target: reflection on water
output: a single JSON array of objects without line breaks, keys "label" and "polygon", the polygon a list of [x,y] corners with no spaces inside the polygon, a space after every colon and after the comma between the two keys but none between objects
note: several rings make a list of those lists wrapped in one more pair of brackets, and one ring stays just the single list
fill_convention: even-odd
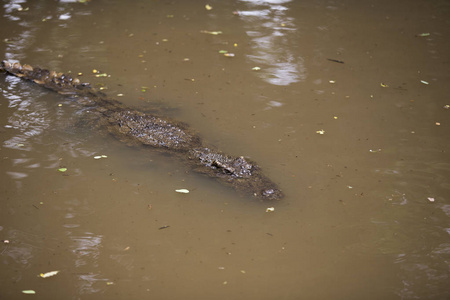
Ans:
[{"label": "reflection on water", "polygon": [[6,89],[2,89],[0,91],[5,99],[9,100],[8,108],[15,109],[13,114],[9,117],[8,122],[9,124],[4,126],[8,129],[16,131],[18,133],[3,142],[4,147],[13,149],[31,151],[32,149],[32,144],[29,140],[42,134],[50,125],[50,119],[48,116],[48,111],[44,104],[40,103],[34,99],[33,94],[24,89],[17,90],[17,86],[20,82],[20,79],[9,75],[6,79]]},{"label": "reflection on water", "polygon": [[[400,264],[402,271],[403,269],[402,278],[403,288],[398,293],[401,299],[443,299],[439,288],[442,286],[448,285],[449,279],[448,263],[441,263],[444,261],[448,261],[450,254],[450,243],[443,243],[435,246],[430,246],[430,251],[423,251],[419,248],[415,253],[399,254],[395,262],[396,263]],[[425,292],[423,288],[424,283],[427,287]]]},{"label": "reflection on water", "polygon": [[397,189],[386,196],[386,208],[375,214],[374,222],[377,226],[376,231],[367,242],[370,248],[375,249],[384,254],[393,255],[393,262],[399,265],[402,271],[399,275],[402,279],[403,288],[398,291],[398,295],[403,299],[420,299],[425,297],[431,299],[439,299],[441,294],[439,286],[445,286],[449,279],[448,262],[450,256],[449,229],[450,211],[449,206],[446,202],[446,195],[450,195],[450,190],[447,184],[450,173],[450,165],[444,162],[445,156],[441,161],[439,156],[433,153],[434,148],[430,148],[427,155],[423,155],[426,151],[422,151],[422,154],[410,158],[408,154],[401,160],[397,161],[392,169],[381,170],[377,169],[376,172],[381,172],[388,177],[390,182],[395,183]]},{"label": "reflection on water", "polygon": [[298,39],[295,37],[299,34],[295,18],[288,16],[289,10],[287,5],[292,0],[269,0],[265,1],[257,0],[239,0],[248,6],[248,10],[242,10],[238,12],[239,16],[245,23],[246,34],[252,39],[251,45],[253,52],[247,55],[252,62],[261,68],[258,74],[262,79],[271,84],[278,85],[287,85],[304,80],[306,76],[306,71],[302,57],[297,52],[291,51],[297,48]]},{"label": "reflection on water", "polygon": [[2,257],[12,259],[15,263],[19,264],[26,265],[30,264],[33,257],[33,250],[36,246],[36,237],[26,233],[18,230],[10,230],[6,235],[12,240],[19,240],[21,243],[7,244],[3,244],[4,248],[2,252]]},{"label": "reflection on water", "polygon": [[99,266],[98,261],[100,254],[100,250],[103,237],[100,235],[94,235],[93,233],[87,232],[81,236],[72,235],[72,232],[67,232],[72,242],[71,252],[75,255],[75,266],[78,279],[78,290],[80,294],[89,294],[101,291],[102,289],[96,286],[97,281],[103,282],[107,279],[102,278],[100,274],[92,274],[92,270],[97,270]]}]

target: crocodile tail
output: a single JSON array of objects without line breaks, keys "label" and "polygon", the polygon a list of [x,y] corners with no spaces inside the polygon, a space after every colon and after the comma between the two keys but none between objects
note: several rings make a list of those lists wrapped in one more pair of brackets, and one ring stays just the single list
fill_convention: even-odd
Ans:
[{"label": "crocodile tail", "polygon": [[88,87],[89,84],[81,82],[79,78],[49,70],[31,66],[26,64],[23,65],[18,62],[13,63],[5,60],[0,63],[0,70],[3,70],[10,74],[33,82],[62,94],[76,94],[81,89]]}]

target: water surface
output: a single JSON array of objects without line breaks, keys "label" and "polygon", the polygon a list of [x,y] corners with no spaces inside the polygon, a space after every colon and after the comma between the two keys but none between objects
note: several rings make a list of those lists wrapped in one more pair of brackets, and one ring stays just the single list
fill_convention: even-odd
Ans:
[{"label": "water surface", "polygon": [[[39,298],[58,299],[448,299],[450,240],[449,80],[450,6],[448,1],[317,1],[261,0],[209,1],[210,11],[204,1],[60,1],[2,1],[0,24],[1,57],[64,72],[82,73],[81,77],[127,105],[158,111],[189,124],[205,139],[229,154],[250,156],[282,189],[287,196],[279,202],[261,202],[241,195],[189,169],[177,159],[146,149],[128,147],[91,125],[83,108],[68,98],[0,73],[0,182],[0,249],[1,269],[0,299],[22,299],[22,290],[34,290]],[[38,274],[58,270],[56,277],[40,278]],[[190,190],[189,195],[174,192],[180,187]]]}]

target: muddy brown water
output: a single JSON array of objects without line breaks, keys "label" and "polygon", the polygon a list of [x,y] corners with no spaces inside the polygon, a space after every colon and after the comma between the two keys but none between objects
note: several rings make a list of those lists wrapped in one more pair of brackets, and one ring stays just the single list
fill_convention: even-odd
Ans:
[{"label": "muddy brown water", "polygon": [[[182,162],[147,149],[130,148],[89,125],[84,116],[85,111],[68,98],[0,73],[0,241],[0,299],[22,299],[24,290],[34,290],[38,299],[445,299],[450,297],[450,163],[449,154],[450,104],[450,1],[291,1],[287,0],[249,1],[73,1],[55,1],[2,1],[0,24],[1,57],[64,72],[82,73],[83,80],[105,88],[107,94],[131,106],[159,110],[171,117],[186,122],[206,140],[232,155],[245,155],[258,162],[268,176],[280,185],[287,196],[281,201],[264,203],[238,195],[232,190],[187,169]],[[58,270],[58,275],[41,279],[39,275]],[[180,187],[190,190],[189,195],[174,192]],[[96,78],[93,69],[106,76]],[[223,56],[222,49],[235,56]]]}]

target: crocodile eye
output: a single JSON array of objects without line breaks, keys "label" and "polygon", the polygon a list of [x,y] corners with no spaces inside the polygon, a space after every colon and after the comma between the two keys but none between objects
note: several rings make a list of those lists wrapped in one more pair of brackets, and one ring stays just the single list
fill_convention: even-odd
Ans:
[{"label": "crocodile eye", "polygon": [[262,194],[263,196],[268,197],[272,196],[275,192],[275,190],[273,189],[265,189],[267,190],[263,190]]}]

